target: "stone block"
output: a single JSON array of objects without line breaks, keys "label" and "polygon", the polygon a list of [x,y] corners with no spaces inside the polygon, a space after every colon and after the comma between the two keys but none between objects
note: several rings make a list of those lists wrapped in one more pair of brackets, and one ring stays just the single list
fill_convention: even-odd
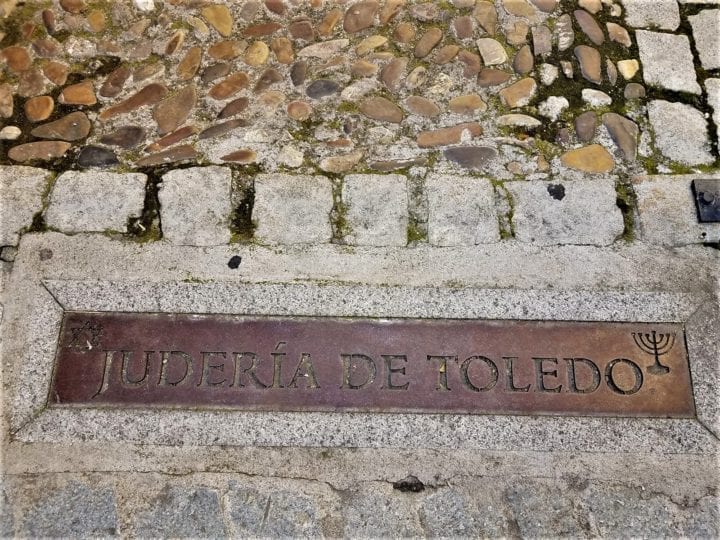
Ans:
[{"label": "stone block", "polygon": [[118,535],[117,511],[114,494],[111,489],[94,487],[72,481],[62,489],[43,495],[28,512],[25,516],[22,536],[37,537],[109,537]]},{"label": "stone block", "polygon": [[705,80],[705,84],[708,100],[708,104],[713,108],[713,120],[715,125],[718,138],[720,138],[720,78],[710,78]]},{"label": "stone block", "polygon": [[627,25],[637,28],[656,28],[664,30],[676,30],[680,24],[680,15],[678,5],[676,0],[622,0]]},{"label": "stone block", "polygon": [[42,197],[47,184],[50,172],[42,169],[20,166],[0,166],[0,246],[18,244],[20,233],[31,225],[34,214],[42,209],[43,204]]},{"label": "stone block", "polygon": [[425,536],[413,507],[412,500],[408,497],[399,497],[394,493],[389,493],[377,486],[372,492],[365,490],[352,494],[344,507],[345,529],[345,536],[352,537],[363,537],[392,538]]},{"label": "stone block", "polygon": [[208,166],[174,170],[163,175],[159,193],[161,223],[164,238],[174,244],[202,246],[226,244],[230,241],[231,197],[232,181],[230,169],[216,166]]},{"label": "stone block", "polygon": [[703,113],[689,105],[661,100],[654,100],[647,105],[649,120],[655,135],[655,145],[662,154],[672,160],[688,165],[710,164],[714,162],[714,158],[710,152],[710,144],[707,123]]},{"label": "stone block", "polygon": [[720,9],[714,9],[710,10],[704,10],[693,16],[688,17],[693,30],[693,36],[695,41],[695,45],[698,52],[702,67],[707,70],[716,69],[720,68]]},{"label": "stone block", "polygon": [[[420,508],[420,515],[427,535],[434,538],[441,537],[456,537],[460,538],[490,536],[486,522],[481,523],[485,526],[483,528],[471,511],[465,498],[457,489],[440,489],[424,499]],[[495,533],[500,531],[491,531]]]},{"label": "stone block", "polygon": [[256,223],[255,238],[262,243],[273,244],[312,244],[329,242],[332,237],[332,230],[330,216],[333,206],[332,182],[324,176],[298,176],[278,174],[263,174],[255,178],[255,201],[253,209],[252,219]]},{"label": "stone block", "polygon": [[352,245],[383,246],[403,246],[407,244],[408,210],[408,193],[407,180],[403,175],[349,175],[345,177],[342,190],[342,199],[347,208],[346,219],[349,231],[345,239]]},{"label": "stone block", "polygon": [[489,180],[473,177],[438,175],[431,175],[426,181],[429,214],[428,223],[428,239],[430,244],[440,246],[471,245],[496,242],[500,239],[498,223],[494,199],[495,195],[493,186]]},{"label": "stone block", "polygon": [[126,232],[129,218],[141,216],[144,204],[147,175],[136,173],[87,172],[69,171],[58,176],[51,192],[49,205],[45,215],[46,226],[68,233],[115,231]]},{"label": "stone block", "polygon": [[686,92],[701,95],[701,89],[697,81],[689,39],[684,35],[677,35],[640,30],[636,30],[635,34],[638,45],[644,80],[647,84],[670,90]]},{"label": "stone block", "polygon": [[586,537],[586,531],[581,521],[576,515],[572,498],[563,490],[558,487],[539,480],[527,480],[507,488],[505,498],[512,510],[513,517],[519,529],[519,536],[523,538],[553,537],[558,538],[577,538]]},{"label": "stone block", "polygon": [[637,200],[640,223],[639,231],[641,239],[647,243],[674,246],[720,241],[720,223],[699,223],[692,187],[692,180],[696,178],[704,178],[708,176],[694,175],[684,175],[682,176],[662,176],[640,177],[633,180]]},{"label": "stone block", "polygon": [[572,244],[593,245],[603,246],[611,244],[623,233],[624,227],[622,214],[616,203],[617,196],[613,178],[592,181],[550,182],[509,182],[504,185],[512,197],[514,208],[513,221],[516,238],[521,242],[543,245]]},{"label": "stone block", "polygon": [[147,511],[137,516],[135,526],[135,536],[143,538],[153,537],[172,538],[198,537],[205,538],[213,537],[217,538],[227,536],[221,510],[218,492],[204,487],[177,487],[173,486],[165,489],[155,500]]}]

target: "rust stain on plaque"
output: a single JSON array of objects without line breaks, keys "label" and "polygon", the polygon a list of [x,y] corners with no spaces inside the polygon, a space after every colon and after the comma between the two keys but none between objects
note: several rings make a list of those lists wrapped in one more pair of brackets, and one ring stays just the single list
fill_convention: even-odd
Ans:
[{"label": "rust stain on plaque", "polygon": [[159,406],[276,411],[346,411],[533,414],[692,417],[695,413],[683,326],[676,324],[501,321],[245,317],[237,316],[67,312],[64,316],[49,401],[51,405],[98,406]]}]

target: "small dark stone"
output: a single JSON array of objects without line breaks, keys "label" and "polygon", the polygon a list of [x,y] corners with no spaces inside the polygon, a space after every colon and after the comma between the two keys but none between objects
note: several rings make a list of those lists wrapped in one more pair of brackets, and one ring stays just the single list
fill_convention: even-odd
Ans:
[{"label": "small dark stone", "polygon": [[640,99],[645,97],[646,93],[645,88],[641,84],[635,83],[628,83],[624,91],[624,97],[627,99]]},{"label": "small dark stone", "polygon": [[40,261],[44,261],[49,260],[53,258],[53,253],[52,249],[44,248],[39,250],[39,257]]},{"label": "small dark stone", "polygon": [[575,129],[578,139],[582,142],[589,142],[594,138],[597,124],[596,114],[592,111],[588,111],[579,115],[575,120]]},{"label": "small dark stone", "polygon": [[497,156],[497,150],[490,147],[470,146],[464,147],[455,147],[446,149],[444,152],[445,157],[449,160],[456,163],[465,168],[472,169],[481,169]]},{"label": "small dark stone", "polygon": [[111,150],[96,146],[85,146],[80,152],[77,158],[77,164],[81,167],[110,167],[119,164],[119,161],[115,153]]},{"label": "small dark stone", "polygon": [[116,146],[127,149],[136,146],[145,140],[146,134],[144,129],[138,126],[123,126],[110,133],[105,135],[100,138],[100,143],[112,146]]},{"label": "small dark stone", "polygon": [[306,89],[306,94],[313,99],[317,99],[331,95],[338,92],[340,89],[340,85],[334,81],[326,79],[320,79],[311,83]]},{"label": "small dark stone", "polygon": [[228,118],[237,114],[238,114],[247,108],[249,102],[248,98],[244,97],[240,97],[228,103],[222,110],[217,117],[220,119]]},{"label": "small dark stone", "polygon": [[221,62],[209,66],[204,70],[201,76],[201,80],[205,83],[209,83],[219,78],[226,76],[230,72],[231,66],[227,63]]},{"label": "small dark stone", "polygon": [[240,119],[234,119],[208,128],[199,133],[198,139],[202,140],[219,136],[239,127],[244,127],[248,125],[247,121]]},{"label": "small dark stone", "polygon": [[412,475],[410,475],[403,479],[393,483],[393,488],[402,492],[411,492],[415,493],[423,491],[425,488],[424,484],[416,477]]},{"label": "small dark stone", "polygon": [[565,187],[561,184],[550,184],[546,187],[550,196],[559,201],[565,197]]},{"label": "small dark stone", "polygon": [[294,86],[299,86],[303,84],[305,80],[308,66],[307,61],[301,60],[296,62],[292,67],[290,73],[291,80]]},{"label": "small dark stone", "polygon": [[235,255],[236,256],[232,256],[228,262],[228,267],[231,269],[237,269],[240,265],[242,260],[241,256]]},{"label": "small dark stone", "polygon": [[700,223],[720,223],[720,180],[716,179],[697,179],[693,181],[693,186]]},{"label": "small dark stone", "polygon": [[283,78],[280,72],[273,68],[268,68],[263,72],[261,76],[258,80],[254,88],[254,93],[261,93],[275,83],[280,82]]}]

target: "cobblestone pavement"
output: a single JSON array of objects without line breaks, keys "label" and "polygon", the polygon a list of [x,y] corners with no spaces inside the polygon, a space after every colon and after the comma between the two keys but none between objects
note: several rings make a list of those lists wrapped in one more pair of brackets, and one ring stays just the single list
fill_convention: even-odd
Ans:
[{"label": "cobblestone pavement", "polygon": [[[281,283],[304,279],[396,283],[395,269],[446,259],[449,267],[429,273],[437,284],[463,286],[469,261],[489,256],[511,277],[499,287],[553,288],[547,273],[529,271],[512,281],[524,259],[558,254],[557,274],[573,275],[572,288],[583,289],[582,272],[593,275],[589,289],[603,290],[604,257],[609,274],[652,254],[673,264],[697,259],[698,274],[715,275],[715,298],[720,287],[720,223],[699,222],[694,180],[720,179],[720,0],[454,0],[441,2],[309,0],[0,0],[0,311],[26,284],[15,269],[25,242],[87,234],[88,244],[132,245],[139,257],[156,248],[179,266],[184,253],[251,250],[266,260],[328,260],[328,275],[315,275],[289,261],[287,269],[267,268]],[[274,449],[207,447],[176,455],[162,445],[84,446],[91,441],[21,444],[6,425],[13,412],[7,397],[3,404],[3,448],[8,450],[0,488],[0,536],[426,536],[719,537],[717,477],[717,453],[675,454],[588,452],[503,453],[417,449]],[[378,265],[377,273],[356,279],[354,265]],[[4,391],[11,393],[9,360],[3,359]],[[667,278],[668,288],[686,289],[675,274]],[[646,278],[647,290],[663,290],[666,284]],[[153,279],[150,270],[138,269],[134,279]],[[458,252],[463,275],[449,266]],[[102,460],[114,451],[123,467]],[[39,252],[41,262],[53,258],[50,249]],[[203,455],[193,465],[187,454]]]}]

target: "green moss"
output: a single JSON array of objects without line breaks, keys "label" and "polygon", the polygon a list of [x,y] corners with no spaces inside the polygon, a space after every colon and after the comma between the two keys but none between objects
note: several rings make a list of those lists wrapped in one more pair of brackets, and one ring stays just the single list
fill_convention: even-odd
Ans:
[{"label": "green moss", "polygon": [[357,103],[349,101],[344,101],[338,105],[336,110],[340,113],[359,113],[359,108]]},{"label": "green moss", "polygon": [[416,222],[411,221],[408,225],[407,230],[407,240],[408,244],[419,242],[427,242],[427,232],[420,228]]},{"label": "green moss", "polygon": [[618,181],[615,186],[617,196],[616,203],[623,215],[624,227],[621,239],[627,242],[631,242],[635,240],[636,235],[635,230],[635,215],[637,204],[637,197],[630,182]]},{"label": "green moss", "polygon": [[330,220],[333,233],[333,243],[345,244],[345,238],[353,232],[347,220],[347,214],[348,208],[342,199],[343,180],[341,175],[330,175],[323,173],[327,176],[331,178],[332,184],[333,206],[330,216]]}]

